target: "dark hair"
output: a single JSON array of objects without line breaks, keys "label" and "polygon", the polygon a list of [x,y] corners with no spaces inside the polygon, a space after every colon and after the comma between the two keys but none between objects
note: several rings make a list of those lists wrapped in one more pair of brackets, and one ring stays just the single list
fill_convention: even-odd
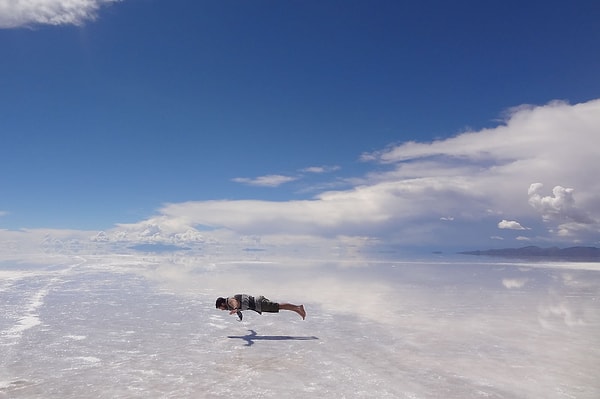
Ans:
[{"label": "dark hair", "polygon": [[218,297],[216,301],[216,308],[219,309],[220,309],[222,305],[226,305],[226,299],[222,297]]}]

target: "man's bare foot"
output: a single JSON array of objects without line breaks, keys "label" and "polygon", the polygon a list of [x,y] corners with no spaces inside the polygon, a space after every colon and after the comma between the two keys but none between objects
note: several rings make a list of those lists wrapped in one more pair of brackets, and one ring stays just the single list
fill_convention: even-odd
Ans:
[{"label": "man's bare foot", "polygon": [[303,320],[305,320],[306,314],[306,312],[303,305],[301,305],[299,306],[299,310],[298,312],[300,316],[301,316]]}]

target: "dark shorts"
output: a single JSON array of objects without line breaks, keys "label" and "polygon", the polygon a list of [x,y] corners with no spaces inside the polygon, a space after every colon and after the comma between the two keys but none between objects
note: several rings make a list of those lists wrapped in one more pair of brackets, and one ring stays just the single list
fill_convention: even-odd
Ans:
[{"label": "dark shorts", "polygon": [[256,298],[256,302],[260,302],[260,307],[259,307],[257,303],[257,308],[261,309],[262,312],[266,312],[277,313],[279,312],[279,303],[273,302],[261,296],[261,297]]}]

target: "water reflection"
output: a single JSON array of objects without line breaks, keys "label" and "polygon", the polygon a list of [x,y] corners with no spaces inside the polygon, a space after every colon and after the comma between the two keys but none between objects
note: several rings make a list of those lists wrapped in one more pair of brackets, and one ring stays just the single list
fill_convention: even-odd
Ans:
[{"label": "water reflection", "polygon": [[[600,273],[593,265],[492,263],[451,260],[328,264],[313,262],[179,264],[157,258],[98,258],[52,267],[2,265],[0,290],[0,397],[38,397],[49,392],[62,392],[65,399],[86,396],[76,388],[108,380],[121,380],[112,397],[130,397],[130,385],[147,395],[232,397],[235,388],[229,382],[236,379],[250,397],[291,397],[301,386],[279,384],[282,370],[294,370],[300,381],[311,381],[311,397],[329,392],[349,397],[362,390],[372,397],[429,397],[600,397]],[[241,323],[214,308],[214,297],[229,292],[261,293],[273,299],[304,303],[308,313],[305,321],[286,313],[278,316],[251,314]],[[232,356],[246,368],[229,368]],[[243,350],[240,340],[248,347],[258,343],[261,350]],[[34,318],[40,323],[23,323]],[[21,381],[42,381],[33,385]]]}]

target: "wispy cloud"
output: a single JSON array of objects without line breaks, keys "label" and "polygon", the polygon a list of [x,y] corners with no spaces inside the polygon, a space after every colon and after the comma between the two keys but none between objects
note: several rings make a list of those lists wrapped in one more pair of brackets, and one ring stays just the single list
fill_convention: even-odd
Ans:
[{"label": "wispy cloud", "polygon": [[242,178],[244,177],[233,178],[232,181],[253,186],[270,187],[277,187],[281,185],[298,179],[298,177],[273,174],[274,175],[267,175],[254,178]]},{"label": "wispy cloud", "polygon": [[307,176],[303,174],[323,174],[332,172],[340,169],[340,166],[313,166],[305,168],[299,170],[299,174],[295,176],[276,174],[271,174],[252,178],[244,177],[237,177],[232,179],[232,181],[243,184],[262,187],[277,187],[290,182],[302,179]]},{"label": "wispy cloud", "polygon": [[100,8],[106,4],[117,2],[122,0],[20,0],[16,1],[8,0],[0,0],[0,28],[13,28],[38,24],[59,25],[81,25],[86,21],[95,19]]},{"label": "wispy cloud", "polygon": [[301,172],[310,173],[320,174],[333,172],[341,169],[339,166],[335,165],[333,166],[313,166],[302,169],[301,168]]}]

